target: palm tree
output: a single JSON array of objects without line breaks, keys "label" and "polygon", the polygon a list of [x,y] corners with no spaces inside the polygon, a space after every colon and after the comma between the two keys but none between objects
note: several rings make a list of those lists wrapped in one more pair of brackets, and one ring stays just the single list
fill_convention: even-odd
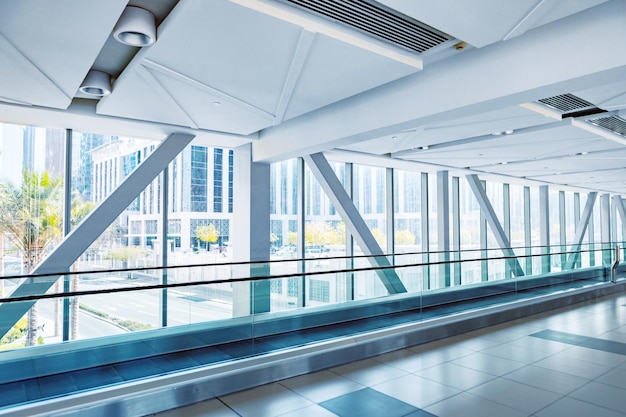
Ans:
[{"label": "palm tree", "polygon": [[[94,202],[85,201],[80,194],[76,193],[72,197],[70,221],[72,228],[79,224],[93,209],[95,206]],[[78,338],[79,325],[79,301],[78,297],[74,297],[71,303],[70,320],[70,339],[73,340]],[[74,292],[79,290],[79,276],[75,274],[71,276],[71,284],[70,291]],[[78,258],[72,266],[72,271],[75,272],[79,270],[78,263],[79,265],[80,258]]]},{"label": "palm tree", "polygon": [[[50,245],[61,236],[61,224],[62,220],[60,198],[62,190],[62,179],[52,179],[48,173],[40,174],[24,170],[22,177],[22,183],[18,186],[8,182],[0,182],[0,233],[6,236],[21,253],[25,272],[29,273],[42,259]],[[38,322],[37,303],[28,312],[27,346],[34,346],[37,342]]]}]

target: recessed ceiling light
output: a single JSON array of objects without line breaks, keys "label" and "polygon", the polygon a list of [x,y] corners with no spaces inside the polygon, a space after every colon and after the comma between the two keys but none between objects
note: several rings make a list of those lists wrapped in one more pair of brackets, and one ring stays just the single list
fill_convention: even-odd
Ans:
[{"label": "recessed ceiling light", "polygon": [[156,31],[155,16],[147,10],[133,6],[127,6],[122,14],[115,27],[113,33],[114,38],[121,43],[136,47],[141,47],[153,44],[156,40]]},{"label": "recessed ceiling light", "polygon": [[493,132],[492,134],[493,136],[508,135],[514,133],[514,130],[506,130],[504,131]]},{"label": "recessed ceiling light", "polygon": [[428,150],[429,149],[429,145],[423,145],[425,146],[421,146],[420,149],[424,150]]},{"label": "recessed ceiling light", "polygon": [[79,88],[80,91],[90,96],[95,97],[101,97],[109,95],[111,92],[111,79],[110,75],[104,72],[96,70],[90,70],[87,75],[85,79]]},{"label": "recessed ceiling light", "polygon": [[214,105],[212,106],[220,106],[221,104],[222,103],[218,101],[214,101],[212,104]]}]

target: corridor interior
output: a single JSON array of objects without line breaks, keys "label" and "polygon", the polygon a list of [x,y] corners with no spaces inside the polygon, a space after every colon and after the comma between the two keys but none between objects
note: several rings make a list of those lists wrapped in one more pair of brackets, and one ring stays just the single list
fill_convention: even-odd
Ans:
[{"label": "corridor interior", "polygon": [[626,294],[618,293],[582,303],[429,343],[387,353],[379,356],[284,380],[224,396],[186,407],[155,414],[154,417],[262,417],[279,416],[283,417],[378,416],[392,417],[409,416],[520,417],[525,416],[548,417],[613,417],[626,415]]}]

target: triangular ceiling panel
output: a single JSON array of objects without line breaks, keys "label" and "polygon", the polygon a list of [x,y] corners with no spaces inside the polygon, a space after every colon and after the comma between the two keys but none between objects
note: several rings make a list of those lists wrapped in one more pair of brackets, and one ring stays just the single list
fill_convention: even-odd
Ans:
[{"label": "triangular ceiling panel", "polygon": [[11,75],[0,77],[0,97],[14,101],[56,108],[67,108],[97,56],[127,3],[127,0],[88,1],[80,0],[65,0],[61,2],[54,2],[30,0],[2,1],[0,8],[0,53],[1,65],[11,71]]},{"label": "triangular ceiling panel", "polygon": [[237,101],[230,97],[220,93],[198,83],[172,73],[168,74],[154,69],[146,68],[150,73],[173,99],[197,127],[201,128],[247,135],[262,129],[273,122],[273,115],[264,112],[249,105]]},{"label": "triangular ceiling panel", "polygon": [[299,76],[288,106],[284,119],[289,119],[305,113],[405,76],[417,72],[417,68],[367,51],[358,47],[348,44],[321,34],[317,34],[313,41],[304,67]]}]

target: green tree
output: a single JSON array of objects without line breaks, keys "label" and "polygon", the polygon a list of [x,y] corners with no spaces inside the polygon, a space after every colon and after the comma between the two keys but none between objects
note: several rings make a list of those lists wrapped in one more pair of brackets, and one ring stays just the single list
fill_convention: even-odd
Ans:
[{"label": "green tree", "polygon": [[[216,227],[211,223],[208,225],[204,225],[197,227],[196,232],[196,238],[201,241],[207,243],[215,243],[218,241],[220,234]],[[207,249],[210,247],[207,245]]]},{"label": "green tree", "polygon": [[395,243],[399,245],[411,245],[415,244],[416,238],[416,237],[410,230],[406,229],[402,230],[400,230],[395,232],[394,239],[395,237]]},{"label": "green tree", "polygon": [[289,245],[293,245],[293,246],[297,245],[298,241],[298,234],[295,232],[288,232],[286,242]]},{"label": "green tree", "polygon": [[[62,183],[61,179],[54,179],[46,172],[40,174],[24,170],[22,177],[22,182],[18,187],[10,182],[0,182],[0,230],[21,253],[25,272],[29,273],[43,258],[52,243],[61,236],[62,209],[61,204]],[[32,346],[37,344],[38,321],[37,304],[35,303],[28,313],[27,346]]]}]

